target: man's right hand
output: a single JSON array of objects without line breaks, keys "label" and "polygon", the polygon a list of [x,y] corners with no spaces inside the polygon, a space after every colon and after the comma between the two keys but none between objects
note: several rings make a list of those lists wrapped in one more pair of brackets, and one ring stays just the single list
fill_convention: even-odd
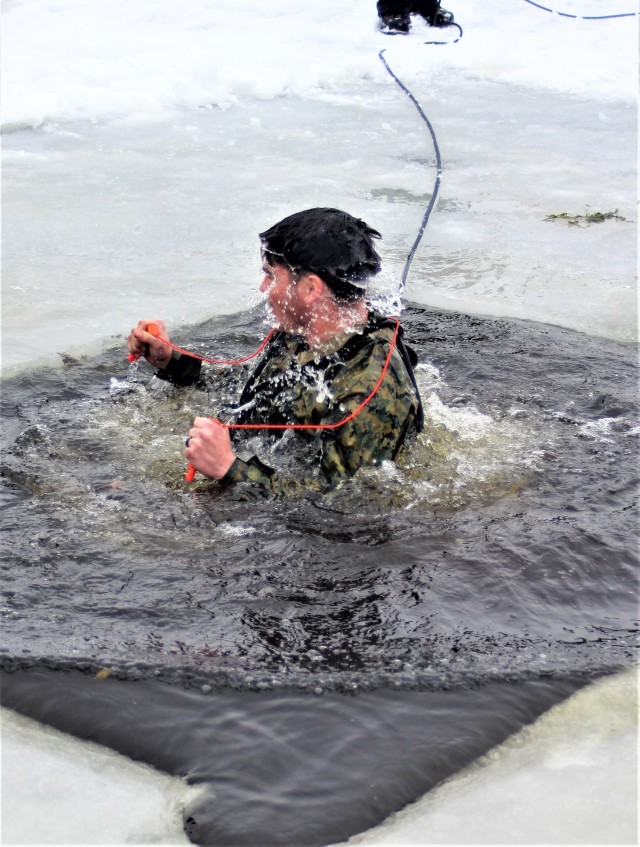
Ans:
[{"label": "man's right hand", "polygon": [[[128,352],[137,358],[144,357],[148,363],[154,367],[162,369],[168,365],[172,355],[172,348],[164,341],[170,341],[163,321],[156,319],[144,319],[139,321],[137,326],[131,330],[127,340]],[[157,336],[148,332],[148,328],[151,324],[155,324],[159,331]]]}]

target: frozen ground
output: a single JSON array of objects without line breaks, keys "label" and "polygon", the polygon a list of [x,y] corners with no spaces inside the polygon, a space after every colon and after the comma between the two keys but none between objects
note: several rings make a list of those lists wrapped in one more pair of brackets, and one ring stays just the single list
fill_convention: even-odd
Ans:
[{"label": "frozen ground", "polygon": [[[3,125],[11,128],[85,119],[102,122],[120,117],[143,119],[213,105],[228,107],[250,99],[270,100],[282,96],[322,99],[336,90],[385,77],[376,58],[379,48],[391,45],[376,29],[375,0],[299,0],[293,9],[288,0],[273,0],[268,5],[254,0],[190,0],[186,7],[164,0],[140,0],[134,6],[123,0],[3,0]],[[631,0],[555,0],[540,4],[577,17],[573,19],[546,13],[521,0],[453,0],[449,4],[465,34],[455,49],[419,49],[410,59],[407,82],[430,81],[453,74],[463,79],[486,80],[603,100],[636,101],[635,65],[637,18],[583,19],[637,11]],[[416,42],[434,34],[415,20]]]}]

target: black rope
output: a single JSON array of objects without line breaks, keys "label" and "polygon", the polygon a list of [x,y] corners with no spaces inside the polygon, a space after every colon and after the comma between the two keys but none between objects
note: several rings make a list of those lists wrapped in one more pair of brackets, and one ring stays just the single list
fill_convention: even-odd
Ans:
[{"label": "black rope", "polygon": [[634,12],[592,16],[586,16],[573,14],[564,12],[560,12],[542,5],[532,0],[526,0],[524,1],[539,9],[556,14],[562,17],[585,20],[599,20],[619,18],[632,17],[636,16],[639,12]]},{"label": "black rope", "polygon": [[[437,172],[432,195],[422,220],[417,236],[406,260],[401,279],[399,294],[403,292],[413,259],[424,234],[428,221],[435,204],[441,180],[442,168],[442,161],[436,136],[433,128],[427,116],[418,101],[412,93],[393,71],[384,57],[385,49],[379,51],[379,57],[387,71],[394,80],[412,102],[429,130],[433,143],[436,159]],[[524,1],[539,9],[556,14],[563,17],[586,20],[602,20],[637,16],[637,12],[597,16],[582,16],[556,11],[531,0]],[[451,41],[427,41],[422,43],[428,45],[441,45],[458,43],[463,34],[463,29],[456,23],[449,24],[457,29],[459,33],[457,38]]]},{"label": "black rope", "polygon": [[384,57],[385,49],[379,52],[379,57],[387,71],[412,102],[426,125],[431,135],[435,152],[437,172],[432,195],[424,215],[416,238],[406,260],[401,279],[399,295],[402,295],[413,259],[424,233],[430,216],[435,204],[441,180],[442,166],[441,156],[435,132],[427,116],[418,101],[412,93],[393,71]]},{"label": "black rope", "polygon": [[441,45],[454,44],[458,42],[462,38],[463,34],[462,28],[458,23],[453,22],[449,24],[448,23],[447,28],[452,27],[458,30],[459,34],[457,38],[449,41],[426,41],[422,44],[429,45]]}]

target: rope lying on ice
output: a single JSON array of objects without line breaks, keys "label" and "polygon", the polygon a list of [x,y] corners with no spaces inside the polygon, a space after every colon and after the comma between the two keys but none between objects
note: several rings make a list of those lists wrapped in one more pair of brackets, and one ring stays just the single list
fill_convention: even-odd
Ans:
[{"label": "rope lying on ice", "polygon": [[391,68],[384,55],[384,48],[378,55],[386,70],[415,106],[421,118],[428,128],[433,144],[436,160],[436,176],[432,194],[423,217],[416,237],[404,265],[400,283],[399,296],[403,292],[412,262],[425,230],[436,201],[441,180],[442,168],[442,160],[436,134],[430,121],[417,99]]},{"label": "rope lying on ice", "polygon": [[537,8],[557,15],[563,17],[584,20],[601,20],[618,18],[633,17],[638,15],[638,12],[619,13],[615,14],[597,15],[585,16],[587,15],[579,15],[565,12],[561,12],[547,7],[531,0],[524,0],[524,1]]},{"label": "rope lying on ice", "polygon": [[[424,234],[430,216],[435,204],[441,181],[442,169],[442,161],[438,142],[432,124],[417,99],[392,69],[384,55],[387,50],[383,49],[378,55],[388,73],[408,97],[414,105],[428,129],[432,139],[436,161],[436,176],[431,197],[423,217],[415,240],[406,260],[402,273],[399,291],[399,296],[403,292],[413,259]],[[531,0],[524,1],[539,9],[556,14],[563,17],[586,20],[602,20],[637,16],[637,12],[590,16],[585,16],[556,11]],[[423,43],[429,45],[441,45],[458,43],[463,34],[463,30],[458,24],[454,23],[448,25],[458,29],[460,35],[453,41],[428,41]]]}]

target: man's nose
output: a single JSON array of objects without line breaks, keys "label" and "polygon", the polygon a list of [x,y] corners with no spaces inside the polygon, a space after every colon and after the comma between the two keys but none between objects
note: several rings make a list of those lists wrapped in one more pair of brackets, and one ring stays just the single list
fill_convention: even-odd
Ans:
[{"label": "man's nose", "polygon": [[270,277],[267,275],[265,275],[259,287],[260,292],[265,293],[268,289],[272,281]]}]

